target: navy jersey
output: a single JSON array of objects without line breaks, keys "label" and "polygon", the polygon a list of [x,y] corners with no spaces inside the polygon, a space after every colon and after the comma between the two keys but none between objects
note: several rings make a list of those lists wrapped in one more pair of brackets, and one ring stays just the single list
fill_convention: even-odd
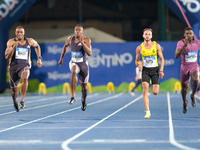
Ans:
[{"label": "navy jersey", "polygon": [[[12,57],[10,64],[10,70],[13,70],[25,67],[28,67],[26,66],[30,67],[30,62],[31,64],[30,58],[31,48],[30,50],[30,45],[27,38],[25,38],[26,42],[24,45],[21,45],[19,42],[17,47]],[[15,38],[14,41],[17,41]]]},{"label": "navy jersey", "polygon": [[71,61],[75,63],[87,62],[86,61],[86,54],[80,41],[77,43],[75,43],[75,36],[73,36],[71,40]]}]

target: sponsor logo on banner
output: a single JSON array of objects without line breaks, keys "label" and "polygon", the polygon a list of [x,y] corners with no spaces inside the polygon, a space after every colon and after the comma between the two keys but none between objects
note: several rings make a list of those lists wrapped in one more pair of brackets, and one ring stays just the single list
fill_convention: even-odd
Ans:
[{"label": "sponsor logo on banner", "polygon": [[[55,60],[49,60],[45,61],[42,61],[42,67],[49,67],[56,66],[57,65],[57,61]],[[33,66],[37,67],[38,65],[37,64],[37,60],[33,59],[35,60],[32,60],[33,64]]]},{"label": "sponsor logo on banner", "polygon": [[[200,2],[199,4],[198,0],[180,0],[178,1],[182,2],[183,5],[187,7],[188,11],[190,11],[192,13],[197,13],[200,9]],[[175,2],[176,4],[176,0],[172,0]]]},{"label": "sponsor logo on banner", "polygon": [[[54,45],[52,46],[47,46],[48,53],[57,54],[61,54],[62,52],[63,47],[59,47],[58,45]],[[71,50],[71,48],[69,47],[67,52],[70,52]]]},{"label": "sponsor logo on banner", "polygon": [[48,79],[56,80],[60,80],[69,79],[71,78],[71,73],[59,73],[56,71],[52,72],[48,72],[47,75],[48,73]]},{"label": "sponsor logo on banner", "polygon": [[132,62],[133,58],[131,54],[127,52],[122,54],[119,54],[115,53],[112,55],[101,54],[100,56],[99,52],[100,54],[100,49],[95,49],[95,48],[91,51],[93,52],[92,56],[88,58],[89,66],[93,68],[97,68],[99,65],[106,66],[108,68],[112,66],[120,66],[118,65],[123,66],[125,64],[130,64]]},{"label": "sponsor logo on banner", "polygon": [[19,2],[15,0],[5,0],[1,3],[0,8],[0,17],[4,17],[3,18],[7,16],[10,10],[11,10],[15,7],[14,6]]}]

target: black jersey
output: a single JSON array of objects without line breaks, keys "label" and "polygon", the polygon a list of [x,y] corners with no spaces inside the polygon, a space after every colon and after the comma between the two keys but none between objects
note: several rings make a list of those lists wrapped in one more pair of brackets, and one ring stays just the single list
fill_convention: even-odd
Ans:
[{"label": "black jersey", "polygon": [[[26,42],[24,45],[21,45],[19,42],[14,53],[11,60],[10,66],[10,70],[13,70],[25,67],[28,67],[26,66],[30,67],[30,54],[31,52],[30,45],[27,38],[25,38]],[[14,41],[17,41],[15,38]]]},{"label": "black jersey", "polygon": [[87,62],[86,61],[86,54],[80,41],[77,43],[75,43],[75,36],[73,36],[71,40],[71,61],[75,63]]}]

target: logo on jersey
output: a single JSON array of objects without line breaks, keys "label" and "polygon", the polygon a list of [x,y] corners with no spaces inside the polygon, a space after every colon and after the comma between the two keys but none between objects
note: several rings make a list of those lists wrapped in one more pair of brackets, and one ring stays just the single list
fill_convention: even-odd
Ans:
[{"label": "logo on jersey", "polygon": [[79,42],[78,46],[82,46],[81,42],[80,44]]}]

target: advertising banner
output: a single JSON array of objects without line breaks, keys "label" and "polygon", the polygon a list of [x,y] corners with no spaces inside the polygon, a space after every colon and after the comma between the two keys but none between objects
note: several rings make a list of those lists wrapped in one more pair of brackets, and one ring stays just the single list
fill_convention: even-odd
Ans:
[{"label": "advertising banner", "polygon": [[[94,87],[97,86],[107,85],[108,82],[113,82],[115,86],[119,86],[124,82],[126,83],[135,82],[135,78],[136,74],[135,69],[136,68],[135,61],[135,55],[136,57],[135,49],[143,42],[128,42],[124,43],[92,43],[92,55],[88,59],[90,76],[89,74],[89,81]],[[37,59],[36,55],[34,51],[32,51],[32,67],[31,71],[30,80],[37,79],[38,83],[45,82],[47,89],[61,85],[66,82],[70,83],[71,73],[69,69],[69,62],[71,58],[70,47],[66,54],[63,60],[64,60],[63,65],[60,67],[58,64],[64,43],[51,43],[49,44],[40,44],[42,53],[43,66],[40,68],[37,67]],[[180,67],[181,59],[175,59],[175,51],[177,42],[158,42],[161,46],[165,60],[165,64],[164,71],[165,75],[161,82],[169,80],[173,78],[179,80],[180,72]]]},{"label": "advertising banner", "polygon": [[[178,0],[178,1],[180,4],[191,25],[193,25],[198,22],[200,21],[200,0]],[[172,10],[184,23],[185,21],[185,20],[182,15],[180,10],[177,5],[176,0],[163,0]]]},{"label": "advertising banner", "polygon": [[[181,20],[187,24],[185,18],[184,20],[183,13],[186,17],[186,18],[189,22],[189,23],[193,29],[196,37],[198,38],[196,39],[200,39],[200,8],[200,0],[178,0],[178,1],[181,6],[183,12],[181,14],[181,11],[178,6],[176,0],[163,0],[169,7]],[[187,26],[189,26],[188,24]]]}]

